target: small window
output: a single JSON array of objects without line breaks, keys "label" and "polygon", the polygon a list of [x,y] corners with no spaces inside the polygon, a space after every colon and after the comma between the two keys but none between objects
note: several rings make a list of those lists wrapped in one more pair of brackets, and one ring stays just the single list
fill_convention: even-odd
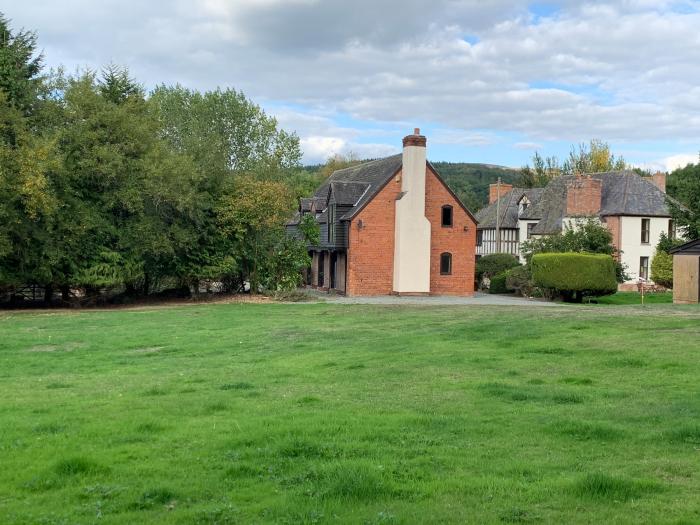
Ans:
[{"label": "small window", "polygon": [[536,224],[537,223],[528,223],[527,226],[527,239],[531,239],[532,237],[532,232]]},{"label": "small window", "polygon": [[641,279],[648,280],[649,278],[649,257],[640,257],[640,263],[639,276]]},{"label": "small window", "polygon": [[480,247],[482,246],[483,242],[483,230],[477,230],[476,245]]},{"label": "small window", "polygon": [[676,239],[677,235],[676,224],[674,220],[670,218],[668,226],[668,238],[672,240]]},{"label": "small window", "polygon": [[442,207],[442,220],[441,222],[443,227],[453,227],[453,210],[452,206],[446,205]]},{"label": "small window", "polygon": [[641,221],[641,244],[649,244],[650,240],[650,219],[644,217]]},{"label": "small window", "polygon": [[452,253],[442,253],[440,257],[440,271],[441,275],[451,275],[452,269]]}]

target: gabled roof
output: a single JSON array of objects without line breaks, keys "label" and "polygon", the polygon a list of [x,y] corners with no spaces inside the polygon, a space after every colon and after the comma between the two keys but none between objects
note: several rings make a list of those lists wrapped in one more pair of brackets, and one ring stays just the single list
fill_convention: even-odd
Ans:
[{"label": "gabled roof", "polygon": [[[338,198],[342,201],[342,205],[352,205],[353,209],[347,212],[340,220],[349,220],[368,202],[373,198],[386,183],[402,168],[402,154],[393,156],[364,163],[340,170],[335,171],[317,190],[314,195],[315,198],[322,198],[329,195],[329,191],[333,192],[334,189],[338,191]],[[355,202],[349,203],[356,196]]]},{"label": "gabled roof", "polygon": [[497,209],[500,208],[500,227],[505,228],[517,228],[519,217],[519,204],[523,197],[527,197],[530,202],[527,212],[538,203],[545,188],[514,188],[501,198],[498,204],[495,202],[477,212],[476,217],[479,223],[479,228],[496,228],[496,221]]},{"label": "gabled roof", "polygon": [[[595,173],[586,176],[601,180],[601,208],[599,216],[645,216],[670,217],[670,211],[666,201],[666,194],[649,180],[629,170]],[[557,177],[547,186],[538,206],[534,208],[528,213],[541,221],[532,229],[532,234],[551,234],[562,230],[562,221],[566,214],[567,188],[569,183],[577,177],[572,175]]]},{"label": "gabled roof", "polygon": [[[403,154],[399,154],[385,158],[371,161],[340,170],[335,171],[316,191],[311,199],[317,214],[317,222],[326,223],[328,219],[327,204],[335,204],[342,207],[351,207],[344,214],[336,219],[342,221],[352,220],[379,192],[384,186],[398,174],[402,167]],[[433,166],[428,161],[427,166],[470,217],[474,217],[455,194],[445,183]]]},{"label": "gabled roof", "polygon": [[[602,180],[600,217],[616,215],[670,217],[666,194],[649,180],[632,171],[623,170],[588,174],[584,176]],[[539,221],[531,231],[536,235],[544,235],[560,232],[566,213],[567,193],[569,183],[577,178],[573,175],[555,177],[545,188],[526,190],[517,188],[502,198],[500,204],[502,212],[501,228],[517,228],[518,203],[524,192],[538,190],[529,199],[532,203],[519,219]],[[495,202],[477,213],[481,228],[495,228],[496,206]]]}]

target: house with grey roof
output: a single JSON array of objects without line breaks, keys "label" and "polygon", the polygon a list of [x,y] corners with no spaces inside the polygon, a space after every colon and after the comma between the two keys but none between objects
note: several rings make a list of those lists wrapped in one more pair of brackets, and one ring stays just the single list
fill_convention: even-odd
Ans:
[{"label": "house with grey roof", "polygon": [[303,216],[312,216],[320,227],[320,243],[308,247],[313,260],[306,283],[321,290],[332,290],[349,295],[426,294],[471,295],[474,290],[476,220],[449,188],[426,157],[426,138],[416,129],[414,134],[404,137],[402,154],[371,161],[336,171],[318,187],[312,197],[300,199],[297,215],[287,224],[288,233],[295,236]]},{"label": "house with grey roof", "polygon": [[658,173],[649,178],[628,170],[556,177],[544,188],[523,189],[504,184],[490,186],[490,204],[475,215],[479,223],[477,237],[477,256],[501,252],[514,254],[522,259],[521,243],[529,239],[554,234],[576,226],[580,219],[594,217],[610,229],[615,247],[619,250],[621,262],[626,266],[630,279],[628,285],[650,278],[650,263],[662,232],[672,237],[676,234],[665,192],[665,174]]}]

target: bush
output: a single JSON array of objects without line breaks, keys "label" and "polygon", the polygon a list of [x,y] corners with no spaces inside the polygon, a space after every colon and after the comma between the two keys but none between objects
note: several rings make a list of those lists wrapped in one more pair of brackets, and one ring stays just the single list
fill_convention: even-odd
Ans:
[{"label": "bush", "polygon": [[524,297],[532,296],[535,288],[532,278],[532,274],[529,266],[521,266],[508,270],[506,280],[506,287]]},{"label": "bush", "polygon": [[507,282],[507,278],[508,272],[502,272],[490,278],[489,294],[503,294],[512,291],[508,289],[506,282]]},{"label": "bush", "polygon": [[512,268],[519,266],[520,264],[517,258],[511,254],[503,253],[498,253],[481,257],[476,264],[476,276],[478,283],[485,277],[490,278]]},{"label": "bush", "polygon": [[566,300],[580,302],[585,295],[599,296],[614,294],[617,290],[617,285],[614,260],[610,255],[570,253],[544,253],[534,255],[532,259],[532,270],[533,280],[536,286],[556,291],[560,295]]},{"label": "bush", "polygon": [[651,279],[657,284],[667,288],[673,288],[673,256],[663,251],[657,249],[651,264]]}]

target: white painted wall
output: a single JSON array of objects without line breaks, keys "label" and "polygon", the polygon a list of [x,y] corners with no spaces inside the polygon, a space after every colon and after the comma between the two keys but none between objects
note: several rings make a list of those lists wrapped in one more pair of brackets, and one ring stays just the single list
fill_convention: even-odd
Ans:
[{"label": "white painted wall", "polygon": [[659,241],[661,233],[668,233],[669,218],[646,217],[650,219],[650,236],[648,244],[642,244],[641,240],[642,222],[643,217],[624,216],[620,218],[620,244],[619,248],[622,252],[621,261],[627,268],[627,273],[630,277],[630,282],[637,282],[639,278],[640,257],[649,257],[649,272],[651,275],[651,262],[653,258],[656,246]]},{"label": "white painted wall", "polygon": [[396,202],[394,266],[393,283],[394,293],[430,293],[430,266],[431,224],[425,216],[426,152],[426,148],[419,146],[406,146],[403,151],[403,162],[401,178],[403,196]]},{"label": "white painted wall", "polygon": [[[518,251],[521,264],[525,264],[525,260],[522,254],[521,248],[523,243],[529,240],[527,234],[528,224],[537,224],[538,221],[519,220],[519,247]],[[533,236],[532,239],[536,238],[536,236]]]}]

